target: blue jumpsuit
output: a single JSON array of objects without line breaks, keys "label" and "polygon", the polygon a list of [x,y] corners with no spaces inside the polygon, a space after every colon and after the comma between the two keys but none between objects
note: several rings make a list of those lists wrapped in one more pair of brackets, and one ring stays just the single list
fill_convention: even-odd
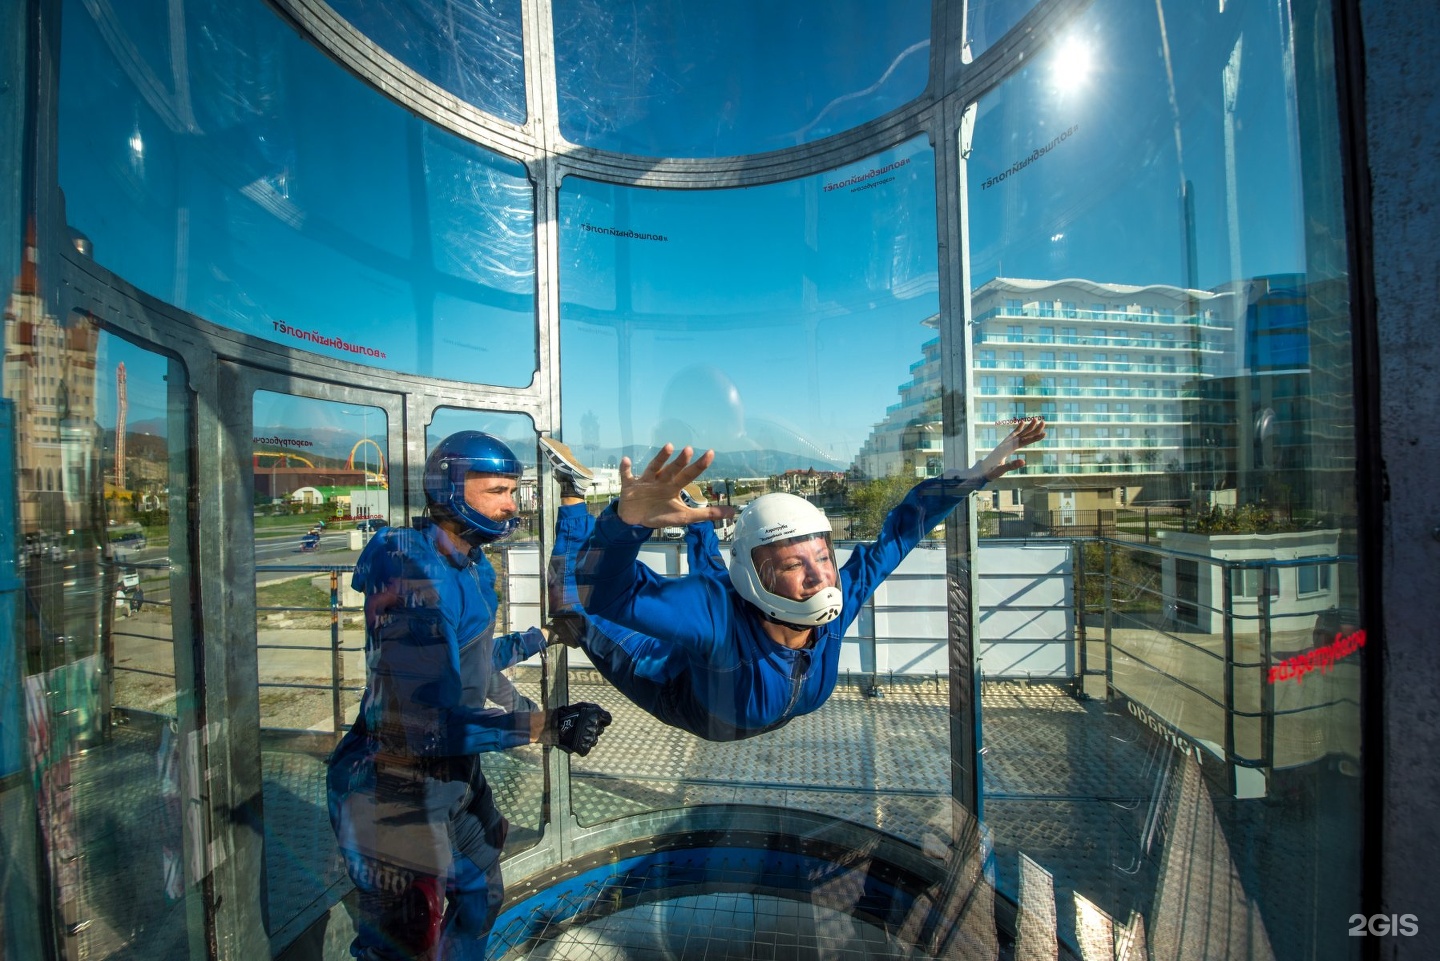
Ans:
[{"label": "blue jumpsuit", "polygon": [[[596,523],[583,502],[559,507],[549,575],[550,612],[580,614],[585,618],[585,631],[577,641],[601,674],[634,703],[666,723],[711,740],[732,740],[716,729],[702,713],[674,709],[666,687],[686,665],[684,658],[675,657],[673,645],[583,611],[575,578],[575,556],[589,539]],[[690,574],[728,581],[728,574],[712,524],[705,522],[687,526],[685,540]]]},{"label": "blue jumpsuit", "polygon": [[480,549],[456,541],[429,520],[417,519],[414,528],[387,527],[376,534],[359,557],[351,585],[365,595],[367,682],[356,721],[331,756],[328,783],[329,813],[347,868],[360,896],[357,934],[350,952],[365,961],[413,958],[440,944],[445,959],[481,959],[504,893],[498,863],[508,828],[482,772],[478,754],[530,743],[529,716],[483,708],[494,673],[543,649],[544,639],[537,629],[495,637],[495,571]]},{"label": "blue jumpsuit", "polygon": [[843,635],[869,596],[931,529],[984,482],[983,476],[968,480],[929,479],[915,486],[887,516],[876,541],[856,547],[839,573],[843,602],[841,616],[816,628],[811,646],[793,651],[766,636],[761,613],[711,570],[680,578],[663,578],[638,560],[638,550],[653,531],[621,522],[612,504],[594,523],[588,541],[573,553],[574,576],[595,629],[583,645],[607,680],[642,707],[664,721],[713,741],[738,740],[777,729],[794,717],[818,710],[835,688]]}]

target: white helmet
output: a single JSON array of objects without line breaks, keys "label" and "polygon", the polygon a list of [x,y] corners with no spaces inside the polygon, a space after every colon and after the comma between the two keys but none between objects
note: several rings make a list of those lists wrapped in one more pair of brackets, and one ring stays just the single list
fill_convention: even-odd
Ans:
[{"label": "white helmet", "polygon": [[829,546],[831,525],[825,514],[803,498],[788,493],[770,493],[754,499],[738,514],[732,540],[732,559],[728,572],[733,586],[740,595],[770,619],[801,628],[824,624],[840,615],[843,595],[837,586],[828,587],[803,600],[795,600],[774,594],[767,590],[756,567],[755,551],[761,547],[821,536]]}]

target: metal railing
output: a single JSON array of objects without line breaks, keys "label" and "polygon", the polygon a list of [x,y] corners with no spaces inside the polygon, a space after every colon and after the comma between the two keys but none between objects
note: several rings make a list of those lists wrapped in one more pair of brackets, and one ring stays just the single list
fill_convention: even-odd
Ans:
[{"label": "metal railing", "polygon": [[[1080,577],[1101,582],[1076,585],[1077,622],[1084,624],[1098,616],[1103,626],[1106,686],[1110,697],[1122,696],[1148,710],[1177,735],[1197,744],[1206,739],[1184,715],[1208,705],[1220,713],[1223,760],[1231,766],[1265,769],[1316,760],[1334,746],[1321,737],[1311,746],[1318,757],[1308,757],[1303,750],[1278,759],[1276,749],[1276,721],[1345,707],[1358,708],[1358,678],[1351,692],[1329,697],[1329,690],[1289,707],[1277,707],[1275,666],[1287,661],[1277,655],[1277,637],[1284,637],[1298,658],[1317,647],[1326,617],[1337,610],[1338,591],[1314,593],[1308,606],[1300,606],[1291,590],[1283,593],[1291,609],[1278,609],[1282,571],[1331,567],[1330,584],[1339,586],[1341,565],[1354,560],[1343,555],[1234,559],[1183,552],[1143,543],[1103,538],[1091,541],[1104,556],[1099,571],[1082,561]],[[1253,753],[1241,745],[1236,723],[1254,725]],[[1116,656],[1141,669],[1117,682]],[[1277,629],[1277,623],[1289,619],[1305,625],[1297,628]],[[1152,572],[1151,578],[1136,578],[1134,570]],[[1157,685],[1170,691],[1163,698],[1154,694]],[[1097,612],[1086,599],[1100,599]]]},{"label": "metal railing", "polygon": [[[1308,607],[1295,607],[1293,576],[1286,580],[1286,605],[1276,605],[1282,572],[1321,567],[1332,569],[1323,582],[1337,586],[1345,557],[1333,554],[1286,559],[1226,559],[1178,551],[1137,538],[1068,538],[1075,556],[1072,598],[1078,654],[1070,688],[1084,691],[1084,677],[1104,678],[1108,697],[1122,696],[1146,709],[1193,743],[1215,739],[1228,764],[1264,769],[1276,765],[1276,721],[1357,703],[1346,693],[1277,706],[1273,668],[1285,659],[1277,656],[1276,636],[1284,637],[1296,651],[1310,648],[1316,621],[1334,608],[1335,590],[1310,597]],[[324,639],[266,639],[257,622],[257,649],[262,663],[261,688],[328,691],[332,733],[343,732],[365,679],[345,676],[345,655],[363,651],[363,634],[352,644],[345,639],[346,616],[360,611],[345,603],[347,565],[278,565],[257,568],[266,574],[329,575],[326,603],[312,606],[258,605],[257,616],[294,614],[325,620]],[[878,666],[876,644],[920,639],[876,637],[874,611],[856,622],[861,662],[845,676],[868,693],[881,690],[880,679],[940,683],[945,671],[928,662],[909,672]],[[267,679],[264,662],[283,653],[328,654],[328,679]],[[906,576],[892,583],[886,610],[919,611],[936,607],[921,592],[934,592],[926,577]],[[1220,729],[1193,730],[1172,706],[1184,700],[1192,712],[1220,712]],[[511,624],[511,606],[503,600],[496,630],[513,630],[528,626]],[[506,574],[511,591],[520,580],[543,578],[543,573]],[[510,572],[506,548],[496,555],[497,570]],[[1127,668],[1117,682],[1117,659]],[[913,584],[914,597],[905,596],[905,584]],[[520,616],[534,619],[534,611],[527,607]],[[1246,737],[1237,735],[1237,725],[1247,726]],[[682,553],[683,544],[663,545]]]},{"label": "metal railing", "polygon": [[[324,606],[256,606],[257,617],[278,613],[321,614],[328,619],[328,645],[262,643],[257,621],[257,655],[264,661],[263,651],[299,651],[328,652],[330,657],[330,679],[328,684],[260,680],[260,689],[329,690],[333,733],[338,736],[348,726],[343,693],[348,692],[358,695],[364,685],[346,685],[343,658],[346,649],[342,643],[343,614],[347,610],[356,611],[362,608],[347,608],[343,605],[341,575],[354,572],[354,565],[257,565],[257,573],[290,573],[329,575],[329,603]],[[363,650],[363,640],[360,646],[347,648],[352,651]]]}]

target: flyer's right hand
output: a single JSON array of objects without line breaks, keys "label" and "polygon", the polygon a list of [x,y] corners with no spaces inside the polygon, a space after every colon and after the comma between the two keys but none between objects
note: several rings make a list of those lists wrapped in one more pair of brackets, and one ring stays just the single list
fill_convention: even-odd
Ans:
[{"label": "flyer's right hand", "polygon": [[998,443],[977,465],[987,481],[993,481],[1007,473],[1025,467],[1025,462],[1023,458],[1013,456],[1020,450],[1044,439],[1046,435],[1044,418],[1039,417],[1023,418],[1015,425],[1011,432]]}]

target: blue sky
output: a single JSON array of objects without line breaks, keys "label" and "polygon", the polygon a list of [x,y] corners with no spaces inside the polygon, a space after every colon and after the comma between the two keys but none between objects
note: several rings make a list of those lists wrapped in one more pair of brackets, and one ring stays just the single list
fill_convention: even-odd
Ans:
[{"label": "blue sky", "polygon": [[[93,239],[96,259],[146,291],[215,321],[270,340],[408,372],[510,386],[528,383],[535,365],[533,189],[523,167],[420,123],[306,46],[261,3],[187,3],[186,83],[175,83],[164,3],[111,5],[131,47],[110,48],[78,0],[64,4],[60,173],[71,223]],[[920,323],[938,309],[933,154],[923,138],[811,178],[742,190],[661,192],[566,179],[559,204],[563,435],[586,433],[600,447],[651,443],[680,428],[750,445],[781,444],[846,463],[893,402],[931,332]],[[967,171],[973,286],[994,276],[1178,285],[1188,280],[1178,189],[1188,181],[1196,199],[1195,282],[1205,288],[1242,276],[1303,271],[1298,165],[1279,1],[1169,8],[1163,33],[1153,4],[1100,0],[1048,52],[981,101]],[[877,29],[861,31],[858,4],[835,5],[818,21],[805,3],[742,6],[725,18],[658,1],[637,7],[632,30],[610,47],[570,31],[558,39],[565,125],[601,146],[703,156],[780,147],[891,108],[922,86],[927,5],[904,5]],[[977,50],[1029,6],[1018,0],[975,6]],[[420,40],[425,24],[407,20],[396,55],[428,56],[438,79],[463,87],[463,71],[446,74]],[[1228,155],[1223,79],[1227,62],[1239,65]],[[464,51],[471,72],[512,50],[504,41]],[[510,60],[484,90],[514,98]],[[997,183],[986,182],[1053,141],[1050,151]],[[513,5],[495,0],[482,12],[503,27]],[[596,12],[577,0],[556,5],[580,18]],[[304,404],[278,420],[319,416]],[[584,86],[583,72],[599,70],[604,84]]]},{"label": "blue sky", "polygon": [[[920,324],[938,310],[932,151],[922,140],[804,180],[740,190],[680,192],[617,187],[571,178],[561,191],[562,399],[566,437],[588,416],[598,420],[601,448],[670,441],[720,447],[728,440],[656,434],[662,419],[702,426],[736,414],[714,410],[718,370],[734,387],[744,420],[767,419],[795,445],[845,463],[889,403],[932,332]],[[753,425],[740,424],[728,434],[768,447]],[[621,338],[628,344],[629,377],[619,371]],[[618,229],[658,239],[615,237],[602,229]],[[707,376],[686,376],[697,366],[712,372]]]}]

